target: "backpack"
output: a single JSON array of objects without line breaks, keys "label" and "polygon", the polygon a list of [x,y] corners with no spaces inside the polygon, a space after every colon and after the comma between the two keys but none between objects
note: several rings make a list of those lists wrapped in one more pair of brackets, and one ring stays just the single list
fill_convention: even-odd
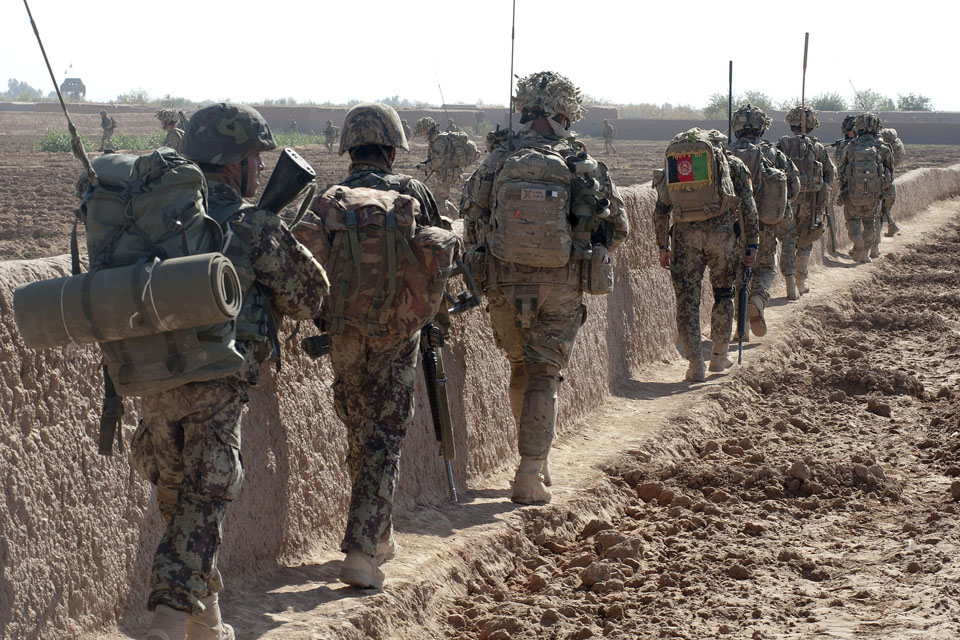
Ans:
[{"label": "backpack", "polygon": [[854,206],[862,207],[875,206],[881,198],[885,189],[888,185],[879,152],[881,143],[877,139],[860,136],[852,141],[845,150],[846,161],[844,165],[844,181],[846,202]]},{"label": "backpack", "polygon": [[332,286],[321,316],[326,332],[339,336],[349,325],[369,337],[408,337],[413,335],[432,319],[442,302],[446,281],[452,272],[459,253],[459,239],[453,232],[437,227],[417,227],[416,220],[420,207],[417,199],[399,192],[410,179],[404,176],[394,189],[387,190],[368,187],[331,186],[314,200],[311,209],[319,219],[321,243],[318,248],[314,242],[315,256],[327,271]]},{"label": "backpack", "polygon": [[539,148],[522,148],[506,156],[492,186],[493,197],[487,239],[490,253],[502,261],[534,267],[564,267],[570,259],[572,244],[572,230],[570,218],[572,174],[563,155],[555,151]]},{"label": "backpack", "polygon": [[740,203],[735,193],[728,161],[722,152],[705,140],[691,140],[685,139],[673,142],[666,148],[663,178],[676,219],[681,222],[693,222],[706,220],[721,215]]},{"label": "backpack", "polygon": [[740,141],[732,149],[732,153],[745,163],[749,170],[753,181],[754,194],[760,222],[766,225],[773,226],[781,224],[785,218],[787,199],[787,177],[785,172],[777,168],[770,162],[765,153],[761,143],[744,143]]},{"label": "backpack", "polygon": [[[90,185],[84,174],[77,187],[83,201],[77,215],[85,223],[90,272],[131,265],[142,265],[147,269],[155,261],[218,252],[222,239],[220,228],[206,213],[206,182],[200,169],[171,149],[161,148],[148,155],[105,154],[91,161],[99,179],[96,186]],[[227,321],[212,325],[168,331],[133,338],[101,342],[106,377],[120,395],[140,396],[158,393],[192,382],[220,378],[238,371],[245,360],[236,349],[234,321]],[[72,245],[75,273],[80,272],[75,236]]]},{"label": "backpack", "polygon": [[824,181],[824,171],[823,164],[817,160],[815,142],[806,136],[789,135],[781,138],[778,146],[783,152],[795,165],[799,173],[801,193],[821,191]]},{"label": "backpack", "polygon": [[110,125],[109,128],[112,129],[116,129],[118,125],[118,122],[115,117],[111,116],[109,118]]},{"label": "backpack", "polygon": [[453,167],[466,167],[471,165],[478,159],[480,154],[476,145],[465,132],[457,131],[452,132],[448,132],[442,135],[446,143],[445,154],[445,165]]}]

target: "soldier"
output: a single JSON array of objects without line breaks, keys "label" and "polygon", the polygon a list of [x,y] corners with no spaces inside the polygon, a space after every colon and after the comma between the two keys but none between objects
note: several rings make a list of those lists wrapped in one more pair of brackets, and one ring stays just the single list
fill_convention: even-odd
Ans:
[{"label": "soldier", "polygon": [[448,132],[459,132],[460,128],[456,124],[453,118],[448,118],[447,125],[445,131]]},{"label": "soldier", "polygon": [[775,276],[775,256],[779,234],[793,218],[790,203],[799,192],[800,184],[796,167],[781,151],[762,138],[772,121],[761,108],[748,104],[740,106],[733,116],[733,131],[737,139],[730,151],[746,163],[751,172],[754,198],[759,207],[761,191],[764,181],[759,174],[766,166],[778,169],[786,175],[786,207],[779,220],[763,221],[765,211],[759,211],[759,246],[751,286],[747,311],[753,333],[761,337],[766,334],[764,311],[770,297],[770,288]]},{"label": "soldier", "polygon": [[[891,128],[885,128],[880,131],[880,136],[885,143],[890,147],[893,155],[895,168],[900,162],[905,154],[905,148],[895,129]],[[881,207],[881,219],[879,222],[878,230],[886,220],[888,227],[883,236],[892,237],[901,230],[892,217],[891,205],[887,204],[884,200]],[[877,235],[877,242],[871,248],[870,257],[879,257],[879,232]]]},{"label": "soldier", "polygon": [[412,131],[406,119],[401,119],[401,123],[404,134],[408,141],[412,135]]},{"label": "soldier", "polygon": [[[714,303],[711,314],[712,353],[709,368],[713,372],[720,372],[733,365],[727,354],[733,325],[735,283],[739,266],[752,267],[759,247],[758,217],[749,170],[739,158],[724,151],[722,145],[727,137],[718,131],[694,128],[676,136],[667,150],[667,170],[654,172],[654,181],[658,194],[654,218],[660,265],[670,271],[675,291],[678,333],[690,364],[684,378],[689,381],[704,381],[706,374],[701,349],[700,311],[701,289],[704,271],[709,267]],[[710,164],[703,164],[699,176],[691,152],[670,154],[673,144],[693,149],[698,157],[714,158],[714,171],[708,171]],[[697,204],[684,203],[690,193],[700,200]],[[711,145],[712,151],[705,155],[702,142]],[[689,189],[698,184],[700,193]],[[674,221],[671,235],[671,213]]]},{"label": "soldier", "polygon": [[[328,152],[332,153],[335,141],[340,135],[340,128],[333,124],[332,120],[326,120],[326,127],[324,131],[325,141],[325,145]],[[344,151],[341,147],[340,151],[341,155]]]},{"label": "soldier", "polygon": [[159,109],[156,113],[156,117],[160,120],[163,130],[167,133],[162,146],[172,148],[180,154],[184,132],[185,131],[177,126],[179,119],[179,113],[174,109]]},{"label": "soldier", "polygon": [[103,151],[110,148],[110,144],[112,137],[117,127],[117,120],[112,116],[107,116],[105,109],[100,111],[101,120],[102,136],[99,150]]},{"label": "soldier", "polygon": [[839,166],[839,162],[842,155],[843,150],[847,144],[851,142],[856,136],[854,129],[856,114],[849,114],[843,118],[841,126],[842,137],[829,145],[834,147],[834,160],[836,165]]},{"label": "soldier", "polygon": [[289,126],[288,133],[289,133],[293,134],[298,133],[298,125],[296,120],[292,118]]},{"label": "soldier", "polygon": [[617,133],[616,128],[605,119],[603,121],[602,135],[605,145],[605,153],[608,155],[613,154],[615,150],[613,142]]},{"label": "soldier", "polygon": [[[435,120],[428,116],[420,119],[415,125],[413,134],[426,139],[429,146],[427,159],[415,166],[427,172],[427,176],[436,175],[437,179],[435,194],[442,213],[448,217],[454,218],[458,216],[457,208],[450,200],[451,189],[458,185],[469,155],[475,160],[478,155],[475,144],[464,135],[458,132],[441,132]],[[462,144],[473,148],[464,151],[459,148]]]},{"label": "soldier", "polygon": [[[561,370],[568,363],[578,331],[585,319],[583,274],[596,263],[612,266],[605,254],[627,238],[628,227],[622,201],[604,165],[587,156],[581,143],[569,142],[575,134],[568,127],[583,116],[580,92],[566,77],[550,72],[539,72],[519,80],[514,106],[522,113],[520,133],[509,144],[505,136],[487,136],[493,151],[469,178],[463,194],[464,232],[472,272],[483,283],[489,304],[488,308],[497,345],[506,352],[511,367],[509,398],[518,430],[518,447],[521,458],[513,484],[511,500],[523,504],[550,502],[548,457],[555,431]],[[584,214],[595,223],[596,231],[583,233],[593,245],[590,254],[572,258],[570,219]],[[540,231],[536,237],[516,232],[517,225]],[[610,210],[597,211],[603,197]]]},{"label": "soldier", "polygon": [[806,130],[802,128],[803,117],[800,106],[796,106],[787,113],[785,121],[791,128],[792,135],[782,137],[776,146],[794,163],[800,174],[801,192],[793,204],[793,222],[786,227],[781,238],[781,272],[785,277],[788,300],[797,300],[800,295],[809,291],[807,284],[809,262],[813,244],[823,235],[827,200],[830,196],[830,186],[835,177],[835,169],[824,146],[810,132],[819,125],[818,112],[810,107],[804,107]]},{"label": "soldier", "polygon": [[[345,534],[340,546],[345,555],[339,580],[359,588],[381,588],[386,577],[377,566],[395,557],[398,547],[393,537],[392,516],[394,499],[399,473],[401,446],[413,414],[413,401],[420,333],[398,336],[391,334],[377,337],[348,322],[344,327],[323,326],[331,335],[331,356],[335,379],[332,387],[338,415],[348,429],[347,460],[352,480],[352,490]],[[364,187],[386,191],[395,191],[416,199],[420,208],[416,226],[443,226],[449,229],[449,222],[441,219],[434,197],[424,183],[392,171],[397,149],[408,149],[408,144],[397,112],[388,105],[375,103],[355,105],[346,113],[340,145],[340,155],[349,151],[351,162],[348,176],[338,184],[352,188]],[[296,232],[310,248],[326,242],[321,226],[311,223],[312,214],[308,214],[306,230]],[[440,343],[440,331],[426,331],[427,339]],[[338,296],[328,307],[340,304]]]},{"label": "soldier", "polygon": [[853,242],[853,258],[856,263],[867,263],[871,261],[867,251],[876,240],[878,233],[878,215],[882,207],[892,207],[896,199],[894,180],[894,158],[892,150],[877,137],[882,126],[880,119],[876,114],[869,112],[858,116],[855,122],[856,138],[844,148],[841,158],[839,171],[841,188],[838,201],[844,206],[848,234]]},{"label": "soldier", "polygon": [[147,640],[233,639],[233,629],[221,621],[218,593],[224,586],[216,564],[226,509],[239,492],[244,475],[240,457],[241,419],[249,385],[256,384],[261,363],[273,353],[271,342],[276,343],[274,310],[301,319],[316,317],[329,286],[325,271],[274,214],[245,203],[243,198],[255,195],[263,168],[259,153],[277,147],[266,121],[253,108],[220,103],[198,110],[189,120],[183,146],[184,155],[201,166],[209,186],[209,214],[228,232],[226,254],[237,268],[243,290],[243,306],[236,322],[236,346],[247,362],[240,372],[220,379],[185,384],[170,391],[142,397],[142,421],[133,438],[132,458],[141,473],[157,485],[158,507],[167,526],[154,557],[148,608],[155,611]]}]

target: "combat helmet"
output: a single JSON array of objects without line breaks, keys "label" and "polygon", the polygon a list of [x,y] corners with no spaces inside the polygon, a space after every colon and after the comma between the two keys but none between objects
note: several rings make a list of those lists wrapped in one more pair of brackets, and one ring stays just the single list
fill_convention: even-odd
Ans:
[{"label": "combat helmet", "polygon": [[409,150],[408,143],[402,127],[398,113],[389,105],[378,103],[362,103],[354,106],[345,114],[339,148],[340,155],[352,149],[367,145],[376,145]]},{"label": "combat helmet", "polygon": [[857,115],[855,114],[848,114],[843,120],[841,126],[842,133],[845,134],[854,130],[855,122]]},{"label": "combat helmet", "polygon": [[414,127],[413,134],[415,136],[430,136],[440,128],[437,123],[433,118],[426,116],[417,121]]},{"label": "combat helmet", "polygon": [[238,163],[259,152],[275,149],[277,145],[266,121],[258,111],[248,106],[220,103],[205,107],[195,112],[188,121],[182,144],[182,152],[184,156],[197,162],[215,165],[226,165]]},{"label": "combat helmet", "polygon": [[898,134],[895,128],[882,128],[879,133],[880,137],[888,144],[893,145],[898,138]]},{"label": "combat helmet", "polygon": [[785,117],[784,122],[792,127],[800,127],[802,124],[802,118],[801,111],[805,111],[806,115],[806,125],[807,131],[811,131],[819,126],[819,119],[817,110],[807,105],[801,110],[801,107],[798,105],[789,110]]},{"label": "combat helmet", "polygon": [[854,129],[858,136],[867,133],[876,135],[882,129],[882,123],[878,115],[871,112],[867,112],[857,116],[855,122]]},{"label": "combat helmet", "polygon": [[156,118],[164,124],[176,124],[180,120],[176,109],[168,108],[161,108],[156,111]]},{"label": "combat helmet", "polygon": [[746,129],[751,129],[760,134],[767,130],[772,123],[772,119],[767,115],[762,108],[748,104],[741,105],[733,114],[732,127],[733,133],[738,134]]},{"label": "combat helmet", "polygon": [[571,123],[581,120],[586,112],[582,107],[582,97],[580,91],[567,77],[554,72],[546,71],[531,74],[518,81],[516,95],[514,99],[514,110],[523,114],[520,122],[525,123],[540,117],[553,117],[561,114]]}]

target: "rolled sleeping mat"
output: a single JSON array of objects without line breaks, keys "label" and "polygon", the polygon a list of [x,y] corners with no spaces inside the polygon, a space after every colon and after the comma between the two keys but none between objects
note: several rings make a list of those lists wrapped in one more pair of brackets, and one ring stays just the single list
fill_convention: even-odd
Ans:
[{"label": "rolled sleeping mat", "polygon": [[16,324],[27,346],[34,348],[56,347],[74,343],[107,342],[220,323],[234,319],[241,309],[242,291],[236,271],[229,259],[219,253],[207,253],[90,272],[73,276],[36,282],[18,287],[14,293],[14,311]]}]

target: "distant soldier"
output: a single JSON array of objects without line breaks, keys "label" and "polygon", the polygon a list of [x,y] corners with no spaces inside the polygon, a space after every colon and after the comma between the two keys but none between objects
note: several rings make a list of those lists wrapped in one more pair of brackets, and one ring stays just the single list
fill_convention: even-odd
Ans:
[{"label": "distant soldier", "polygon": [[[730,150],[746,164],[751,173],[754,198],[757,204],[760,234],[759,247],[752,279],[747,311],[753,333],[761,337],[766,334],[764,311],[770,299],[770,288],[775,276],[775,257],[779,234],[793,218],[790,202],[799,192],[800,185],[797,169],[789,159],[771,143],[761,138],[772,122],[761,108],[746,104],[734,111],[732,127],[736,140]],[[772,199],[773,192],[782,185],[781,200]]]},{"label": "distant soldier", "polygon": [[617,132],[616,128],[605,118],[603,122],[602,136],[605,144],[605,153],[608,155],[615,153],[614,142]]},{"label": "distant soldier", "polygon": [[335,141],[340,137],[340,128],[333,124],[332,120],[326,120],[326,128],[324,129],[325,143],[328,152],[332,153],[333,151]]},{"label": "distant soldier", "polygon": [[473,164],[480,157],[476,145],[464,132],[441,132],[436,121],[429,117],[423,117],[416,123],[413,134],[424,138],[429,142],[428,158],[416,166],[426,172],[427,176],[436,175],[437,181],[434,191],[442,213],[448,217],[455,218],[459,215],[456,207],[450,200],[451,189],[458,185],[465,167]]},{"label": "distant soldier", "polygon": [[179,115],[176,109],[159,109],[156,114],[157,119],[160,120],[162,128],[166,133],[162,146],[170,148],[180,153],[184,134],[184,130],[178,127],[179,121]]},{"label": "distant soldier", "polygon": [[[905,155],[905,148],[895,129],[891,128],[885,128],[880,131],[880,136],[886,144],[890,147],[893,154],[895,169]],[[881,207],[882,218],[881,223],[885,220],[888,226],[887,231],[883,234],[887,237],[892,237],[901,230],[892,217],[892,205],[887,205],[885,201]],[[876,245],[871,248],[871,257],[879,257],[878,245],[879,243],[879,233],[878,240]]]},{"label": "distant soldier", "polygon": [[844,208],[848,233],[854,244],[853,259],[861,264],[872,261],[867,252],[873,245],[879,232],[878,221],[882,207],[892,208],[896,199],[894,180],[894,153],[878,136],[882,127],[880,119],[876,114],[868,112],[857,117],[855,124],[856,138],[844,148],[840,161],[839,176],[841,188],[839,199]]},{"label": "distant soldier", "polygon": [[749,170],[741,160],[723,149],[726,136],[719,131],[694,128],[676,136],[667,148],[665,169],[654,171],[654,183],[659,197],[653,214],[660,266],[670,270],[675,292],[677,329],[689,363],[684,379],[695,382],[705,380],[706,374],[701,348],[700,305],[704,273],[708,267],[714,302],[711,315],[712,354],[709,367],[711,372],[721,372],[733,365],[727,354],[733,326],[735,284],[740,266],[753,267],[759,246],[758,217]]},{"label": "distant soldier", "polygon": [[453,118],[448,118],[447,125],[445,131],[448,132],[459,132],[460,128],[456,124]]},{"label": "distant soldier", "polygon": [[110,144],[112,137],[116,130],[117,126],[117,120],[112,116],[107,116],[105,109],[100,111],[101,119],[102,137],[99,150],[103,151],[110,148]]},{"label": "distant soldier", "polygon": [[405,137],[409,140],[412,135],[412,131],[406,119],[402,119],[401,124]]},{"label": "distant soldier", "polygon": [[293,134],[298,133],[298,125],[296,120],[292,118],[289,127],[288,132]]},{"label": "distant soldier", "polygon": [[[812,246],[825,233],[826,204],[830,194],[830,186],[835,178],[835,168],[825,148],[816,137],[808,134],[819,125],[818,112],[809,105],[803,109],[798,105],[787,113],[785,121],[791,128],[792,135],[781,137],[776,146],[795,164],[800,176],[800,193],[793,205],[793,221],[785,230],[781,238],[781,271],[785,278],[788,300],[795,300],[810,290],[806,283]],[[806,130],[801,126],[805,120]]]}]

